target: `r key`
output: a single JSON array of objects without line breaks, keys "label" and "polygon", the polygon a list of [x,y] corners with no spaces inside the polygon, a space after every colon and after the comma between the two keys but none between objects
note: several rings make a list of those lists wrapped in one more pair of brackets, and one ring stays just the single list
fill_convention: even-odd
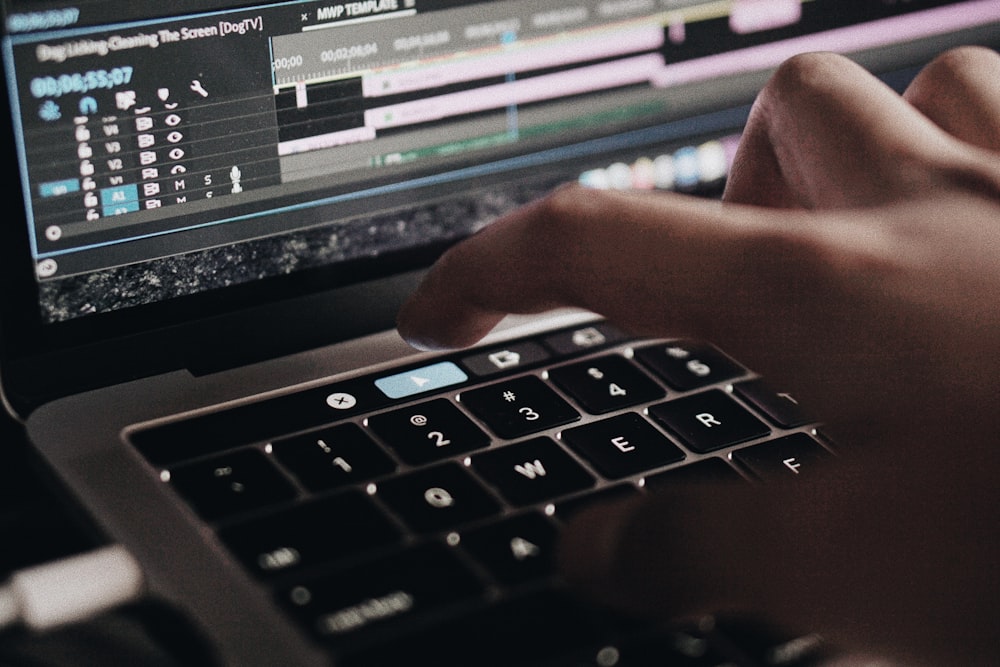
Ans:
[{"label": "r key", "polygon": [[649,407],[650,416],[681,439],[693,452],[706,453],[766,436],[770,433],[770,428],[722,391],[711,390]]}]

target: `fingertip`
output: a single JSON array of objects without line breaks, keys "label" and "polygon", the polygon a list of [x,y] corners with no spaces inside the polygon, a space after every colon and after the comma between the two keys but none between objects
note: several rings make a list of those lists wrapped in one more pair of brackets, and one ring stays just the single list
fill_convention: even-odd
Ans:
[{"label": "fingertip", "polygon": [[502,318],[502,314],[494,314],[478,311],[467,304],[454,301],[454,295],[447,292],[430,298],[420,290],[401,307],[397,317],[397,330],[402,338],[415,349],[423,351],[439,351],[469,347],[485,337]]},{"label": "fingertip", "polygon": [[412,297],[404,303],[397,315],[396,326],[399,334],[407,344],[420,351],[436,351],[449,349],[448,345],[440,339],[435,330],[427,326],[420,315],[420,306],[415,302],[415,297]]},{"label": "fingertip", "polygon": [[434,352],[445,351],[454,349],[431,338],[422,337],[421,335],[407,332],[401,326],[396,328],[404,342],[416,350],[422,352]]},{"label": "fingertip", "polygon": [[434,321],[417,312],[420,308],[416,305],[411,305],[412,299],[401,308],[397,318],[397,331],[406,343],[417,350],[426,352],[441,351],[462,347],[454,341],[449,339],[446,332],[441,331],[440,327],[435,325]]}]

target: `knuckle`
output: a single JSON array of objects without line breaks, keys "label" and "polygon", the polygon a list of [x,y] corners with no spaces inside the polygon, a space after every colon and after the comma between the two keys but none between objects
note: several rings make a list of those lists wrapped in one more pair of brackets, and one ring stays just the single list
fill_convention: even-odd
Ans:
[{"label": "knuckle", "polygon": [[603,202],[608,196],[606,192],[585,187],[575,184],[569,184],[558,188],[537,203],[537,222],[545,226],[545,230],[554,233],[567,232],[583,220],[591,217],[593,213],[603,207]]},{"label": "knuckle", "polygon": [[541,212],[547,217],[556,219],[575,216],[579,211],[581,203],[599,191],[590,189],[574,184],[567,184],[559,187],[541,200]]},{"label": "knuckle", "polygon": [[776,70],[766,87],[769,92],[783,97],[792,94],[799,94],[827,90],[833,81],[837,80],[847,64],[853,65],[852,61],[837,54],[825,52],[814,52],[796,55],[784,61]]},{"label": "knuckle", "polygon": [[977,88],[982,82],[1000,79],[1000,54],[984,47],[972,46],[963,46],[946,51],[938,56],[925,66],[908,88],[905,94],[906,99],[925,112],[931,111],[932,115],[950,114],[964,106],[954,98],[965,98],[968,90]]},{"label": "knuckle", "polygon": [[1000,65],[1000,54],[986,47],[974,46],[961,46],[946,51],[938,56],[927,65],[922,74],[934,82],[947,85],[952,83],[956,80],[961,80],[978,75],[985,71],[996,70]]}]

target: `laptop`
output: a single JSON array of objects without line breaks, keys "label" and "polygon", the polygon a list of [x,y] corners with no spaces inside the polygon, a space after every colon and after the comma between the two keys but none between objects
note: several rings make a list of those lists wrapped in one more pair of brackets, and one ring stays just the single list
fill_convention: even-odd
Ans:
[{"label": "laptop", "polygon": [[[397,309],[442,250],[566,180],[598,187],[673,190],[718,196],[750,104],[774,67],[794,53],[821,50],[847,53],[899,88],[935,54],[955,44],[1000,44],[1000,3],[993,1],[708,0],[304,0],[50,1],[3,0],[4,144],[10,216],[2,228],[2,381],[6,410],[25,423],[32,444],[110,539],[127,547],[144,569],[149,593],[191,619],[222,665],[453,665],[803,664],[804,653],[788,650],[749,660],[761,638],[730,630],[724,643],[706,630],[653,629],[580,604],[561,588],[550,557],[561,523],[595,499],[644,494],[679,477],[758,481],[806,473],[834,449],[808,412],[706,340],[639,340],[593,314],[570,311],[510,319],[478,347],[447,354],[417,353],[392,330]],[[732,657],[735,636],[744,637],[742,659]]]}]

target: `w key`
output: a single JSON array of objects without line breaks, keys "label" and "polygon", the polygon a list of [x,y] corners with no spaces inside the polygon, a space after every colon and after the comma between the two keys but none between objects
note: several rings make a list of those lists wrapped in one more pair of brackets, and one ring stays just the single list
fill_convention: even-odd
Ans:
[{"label": "w key", "polygon": [[593,486],[594,478],[568,454],[549,438],[540,437],[481,454],[473,458],[472,466],[482,477],[495,486],[508,501],[522,506],[546,500]]}]

